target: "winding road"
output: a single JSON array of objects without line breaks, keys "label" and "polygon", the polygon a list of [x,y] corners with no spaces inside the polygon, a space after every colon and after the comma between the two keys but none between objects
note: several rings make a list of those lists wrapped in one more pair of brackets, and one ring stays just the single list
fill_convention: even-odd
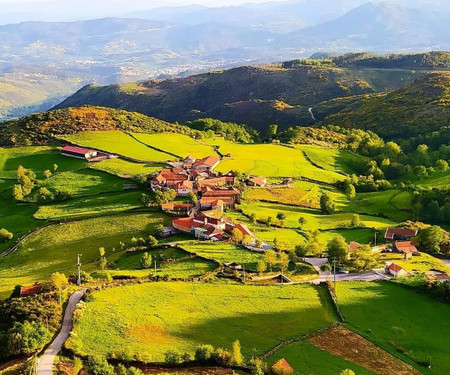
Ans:
[{"label": "winding road", "polygon": [[75,292],[70,296],[64,315],[63,323],[61,329],[59,333],[43,354],[39,359],[36,371],[36,375],[53,375],[53,366],[55,358],[58,353],[62,348],[69,335],[72,328],[72,317],[78,303],[81,299],[85,293],[87,289],[82,289]]}]

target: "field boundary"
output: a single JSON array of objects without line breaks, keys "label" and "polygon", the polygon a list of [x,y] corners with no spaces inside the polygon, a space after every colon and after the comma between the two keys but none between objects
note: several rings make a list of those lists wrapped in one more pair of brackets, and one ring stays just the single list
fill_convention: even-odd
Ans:
[{"label": "field boundary", "polygon": [[[146,143],[140,140],[131,133],[125,132],[123,133],[129,136],[136,141],[149,148],[166,154],[177,158],[178,159],[182,159],[182,157],[181,156],[164,150],[153,146]],[[144,133],[142,134],[146,134],[148,133]]]}]

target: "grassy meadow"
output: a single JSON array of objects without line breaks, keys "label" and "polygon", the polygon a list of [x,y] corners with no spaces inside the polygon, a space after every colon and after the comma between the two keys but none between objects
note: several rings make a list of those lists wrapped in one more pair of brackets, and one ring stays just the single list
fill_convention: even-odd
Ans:
[{"label": "grassy meadow", "polygon": [[101,161],[103,162],[90,163],[89,168],[97,170],[102,171],[125,178],[129,178],[140,175],[147,175],[155,173],[161,169],[165,168],[166,165],[161,163],[136,163],[117,158]]},{"label": "grassy meadow", "polygon": [[133,214],[121,214],[108,217],[95,218],[61,224],[55,224],[40,230],[27,239],[21,242],[16,252],[6,257],[0,259],[0,297],[7,297],[16,284],[32,284],[37,281],[46,281],[52,273],[57,271],[72,274],[76,269],[76,257],[78,253],[82,253],[83,270],[93,271],[98,269],[99,247],[105,247],[107,257],[120,250],[120,241],[130,245],[132,236],[145,238],[150,234],[154,233],[154,229],[157,224],[163,222],[168,223],[168,218],[164,215],[157,213],[137,213]]},{"label": "grassy meadow", "polygon": [[[431,355],[433,365],[431,370],[427,370],[426,373],[439,375],[450,373],[450,352],[447,345],[450,334],[450,306],[441,303],[426,296],[416,293],[396,284],[385,282],[374,283],[354,282],[342,282],[337,285],[337,293],[340,306],[344,315],[349,322],[349,328],[359,332],[377,344],[395,351],[394,344],[402,348],[406,356],[416,361],[428,362]],[[392,331],[393,326],[404,329],[404,334],[396,338]]]},{"label": "grassy meadow", "polygon": [[326,294],[323,290],[310,285],[280,286],[250,286],[225,284],[169,283],[148,283],[107,289],[93,294],[93,302],[88,302],[82,318],[75,327],[73,335],[66,345],[80,354],[119,354],[126,349],[133,354],[138,353],[144,361],[164,361],[164,352],[171,351],[192,353],[198,344],[207,344],[229,348],[234,340],[239,339],[246,358],[262,353],[289,338],[298,337],[334,322],[336,318]]}]

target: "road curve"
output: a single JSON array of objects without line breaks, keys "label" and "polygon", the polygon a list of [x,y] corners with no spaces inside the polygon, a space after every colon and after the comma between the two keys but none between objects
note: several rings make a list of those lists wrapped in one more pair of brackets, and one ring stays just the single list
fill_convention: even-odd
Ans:
[{"label": "road curve", "polygon": [[36,373],[38,375],[53,375],[53,366],[55,357],[62,348],[69,335],[72,328],[72,317],[78,303],[86,292],[86,289],[82,289],[73,293],[70,297],[64,314],[63,323],[60,331],[57,336],[45,351],[43,355],[39,358]]}]

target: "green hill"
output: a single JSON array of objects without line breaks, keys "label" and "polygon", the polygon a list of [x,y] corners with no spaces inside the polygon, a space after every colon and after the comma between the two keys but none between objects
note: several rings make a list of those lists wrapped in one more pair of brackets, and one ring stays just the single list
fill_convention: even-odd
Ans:
[{"label": "green hill", "polygon": [[103,131],[120,130],[130,132],[139,132],[152,133],[171,132],[191,135],[197,132],[185,126],[173,124],[153,118],[141,114],[101,107],[84,106],[84,107],[60,109],[31,115],[16,120],[10,121],[0,124],[0,145],[3,146],[46,144],[58,136],[68,135],[86,131]]}]

